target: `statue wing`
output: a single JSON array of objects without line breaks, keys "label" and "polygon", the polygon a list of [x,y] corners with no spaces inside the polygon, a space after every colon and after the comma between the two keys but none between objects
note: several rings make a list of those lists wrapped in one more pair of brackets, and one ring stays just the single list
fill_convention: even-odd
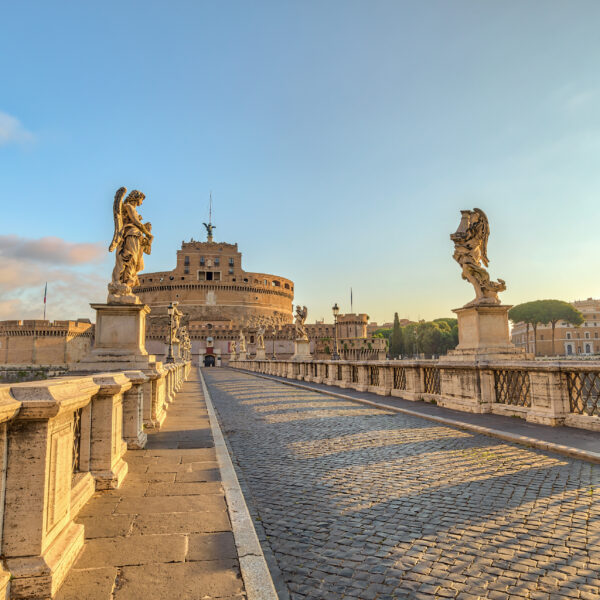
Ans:
[{"label": "statue wing", "polygon": [[480,219],[481,227],[480,240],[481,256],[481,260],[484,266],[487,267],[489,263],[489,260],[487,254],[487,246],[490,230],[489,226],[489,222],[485,213],[480,209],[476,208],[472,211],[479,215]]},{"label": "statue wing", "polygon": [[122,187],[117,190],[114,199],[113,208],[114,228],[114,232],[112,241],[109,247],[109,252],[113,251],[121,240],[122,234],[123,221],[121,212],[123,199],[127,191],[126,187]]}]

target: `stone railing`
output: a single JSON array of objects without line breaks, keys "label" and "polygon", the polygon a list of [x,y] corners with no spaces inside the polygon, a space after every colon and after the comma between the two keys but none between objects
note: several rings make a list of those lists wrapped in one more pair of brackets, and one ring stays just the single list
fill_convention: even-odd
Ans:
[{"label": "stone railing", "polygon": [[448,408],[475,413],[492,413],[525,418],[531,422],[554,426],[562,425],[600,431],[600,361],[566,361],[540,362],[531,360],[482,363],[454,362],[446,360],[415,360],[352,362],[338,361],[278,361],[260,360],[230,361],[229,366],[254,372],[307,381],[404,398],[408,400],[425,400]]},{"label": "stone railing", "polygon": [[145,427],[160,428],[165,412],[190,370],[189,362],[163,366],[156,362],[154,373],[149,376],[140,371],[96,373],[80,376],[67,376],[40,381],[0,386],[0,448],[3,475],[0,479],[0,596],[14,598],[50,598],[55,594],[84,545],[84,527],[73,520],[95,491],[118,488],[127,473],[127,464],[123,459],[126,449],[142,449],[146,442]]}]

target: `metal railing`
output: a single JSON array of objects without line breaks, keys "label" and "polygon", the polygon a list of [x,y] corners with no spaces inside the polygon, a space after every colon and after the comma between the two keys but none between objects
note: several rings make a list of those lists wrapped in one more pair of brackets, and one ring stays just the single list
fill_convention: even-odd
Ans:
[{"label": "metal railing", "polygon": [[568,393],[569,397],[570,412],[576,414],[592,416],[600,416],[600,372],[585,372],[573,371],[566,373]]},{"label": "metal railing", "polygon": [[406,390],[407,385],[406,376],[406,371],[404,367],[393,367],[393,388],[400,390]]},{"label": "metal railing", "polygon": [[440,372],[439,368],[435,367],[423,367],[424,377],[424,392],[428,394],[441,394],[441,389]]},{"label": "metal railing", "polygon": [[375,366],[369,366],[368,369],[369,381],[369,385],[374,386],[380,386],[380,372],[379,367],[374,365]]},{"label": "metal railing", "polygon": [[531,407],[531,390],[529,374],[527,371],[519,370],[494,369],[494,379],[495,401],[497,403],[525,407]]}]

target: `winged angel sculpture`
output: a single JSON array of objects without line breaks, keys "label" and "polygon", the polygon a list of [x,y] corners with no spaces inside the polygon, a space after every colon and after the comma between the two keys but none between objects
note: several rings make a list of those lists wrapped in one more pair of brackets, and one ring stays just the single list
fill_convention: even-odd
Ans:
[{"label": "winged angel sculpture", "polygon": [[455,247],[453,258],[458,262],[462,269],[462,278],[470,282],[475,290],[476,298],[464,306],[492,305],[501,304],[497,294],[507,288],[504,280],[500,279],[496,282],[491,280],[488,272],[484,267],[488,267],[487,244],[490,232],[488,218],[481,209],[475,208],[471,210],[461,210],[461,221],[456,232],[450,235],[450,239],[454,242]]},{"label": "winged angel sculpture", "polygon": [[139,284],[138,274],[144,267],[143,254],[151,254],[151,246],[153,239],[150,223],[144,224],[136,209],[141,205],[145,197],[143,193],[137,190],[133,190],[125,197],[127,190],[124,186],[116,191],[113,205],[114,227],[114,236],[109,248],[109,252],[115,251],[115,265],[112,275],[112,280],[108,287],[108,303],[139,304],[139,298],[132,293],[132,288]]},{"label": "winged angel sculpture", "polygon": [[294,326],[295,328],[295,337],[297,341],[308,341],[308,337],[307,332],[305,327],[305,323],[307,316],[307,306],[301,307],[297,304],[296,309]]}]

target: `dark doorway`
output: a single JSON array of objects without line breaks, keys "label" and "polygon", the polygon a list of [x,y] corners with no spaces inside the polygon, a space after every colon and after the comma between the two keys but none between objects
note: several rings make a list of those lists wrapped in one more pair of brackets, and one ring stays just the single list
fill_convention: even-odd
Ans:
[{"label": "dark doorway", "polygon": [[214,367],[215,365],[215,356],[213,355],[205,355],[204,360],[204,366],[207,367]]}]

